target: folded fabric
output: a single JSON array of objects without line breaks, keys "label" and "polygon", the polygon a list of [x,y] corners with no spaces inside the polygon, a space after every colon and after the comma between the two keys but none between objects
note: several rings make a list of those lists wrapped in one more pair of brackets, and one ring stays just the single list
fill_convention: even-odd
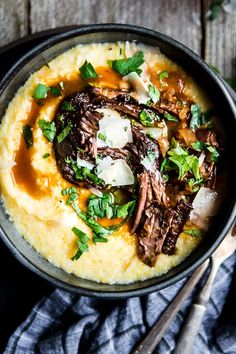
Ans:
[{"label": "folded fabric", "polygon": [[[22,354],[40,353],[44,354],[63,353],[73,354],[77,353],[100,354],[126,354],[131,353],[156,321],[184,284],[186,279],[160,291],[144,297],[138,297],[125,300],[114,301],[110,300],[102,300],[80,296],[57,289],[48,297],[42,299],[32,310],[28,317],[17,329],[10,338],[4,353],[9,354],[15,353]],[[236,319],[235,300],[236,280],[233,274],[236,261],[236,253],[222,264],[216,277],[210,300],[207,305],[207,310],[194,346],[193,354],[219,353],[230,354],[236,353]],[[173,351],[179,332],[188,312],[197,290],[197,288],[183,305],[168,329],[155,352],[159,354],[167,354]]]}]

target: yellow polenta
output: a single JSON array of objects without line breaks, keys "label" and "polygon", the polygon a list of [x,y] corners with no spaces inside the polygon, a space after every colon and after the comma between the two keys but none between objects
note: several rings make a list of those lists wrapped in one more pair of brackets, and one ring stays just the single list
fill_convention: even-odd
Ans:
[{"label": "yellow polenta", "polygon": [[[121,47],[123,51],[126,43],[117,43],[115,44],[98,44],[82,45],[75,47],[55,58],[50,63],[31,75],[27,81],[17,92],[7,109],[0,128],[0,186],[1,196],[7,212],[11,217],[18,231],[32,246],[38,252],[51,263],[79,277],[106,283],[127,283],[160,275],[165,273],[178,264],[192,252],[201,239],[182,234],[179,238],[177,244],[176,254],[172,256],[161,254],[155,267],[151,268],[140,261],[137,255],[135,237],[129,233],[127,225],[123,226],[120,230],[109,236],[109,242],[95,244],[90,240],[89,245],[89,252],[85,253],[76,261],[70,260],[76,250],[76,235],[70,230],[75,226],[91,236],[91,230],[76,214],[70,206],[65,204],[65,199],[61,194],[61,190],[69,185],[62,177],[57,167],[52,144],[45,139],[36,121],[33,130],[34,144],[30,150],[30,162],[35,172],[34,191],[40,190],[41,194],[31,193],[15,180],[13,171],[15,158],[19,149],[22,132],[22,125],[26,123],[31,109],[33,99],[32,95],[38,83],[42,83],[49,86],[53,83],[74,80],[78,77],[78,68],[87,60],[95,67],[107,65],[107,60],[119,59]],[[183,72],[181,68],[168,59],[156,49],[139,45],[140,49],[145,52],[145,63],[150,67],[158,65],[162,68]],[[208,104],[204,95],[190,77],[185,72],[185,93],[201,106],[203,111],[207,110]],[[62,98],[58,96],[40,108],[38,119],[53,120],[56,108]],[[89,192],[85,189],[79,189],[80,205]],[[132,43],[128,46],[130,51],[136,50],[136,44]],[[46,152],[51,155],[46,159],[42,157]]]}]

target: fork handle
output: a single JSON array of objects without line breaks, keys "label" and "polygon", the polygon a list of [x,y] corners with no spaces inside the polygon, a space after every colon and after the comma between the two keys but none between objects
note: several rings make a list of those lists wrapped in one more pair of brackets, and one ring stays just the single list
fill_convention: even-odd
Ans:
[{"label": "fork handle", "polygon": [[206,308],[205,305],[195,303],[191,308],[188,319],[185,323],[177,344],[174,351],[174,354],[191,354],[192,349],[197,335],[199,331]]},{"label": "fork handle", "polygon": [[189,314],[182,328],[181,333],[174,351],[174,354],[191,354],[195,340],[199,331],[206,308],[206,304],[209,300],[213,283],[218,269],[221,262],[217,262],[213,257],[211,260],[211,269],[207,280],[199,294],[196,301],[192,306]]}]

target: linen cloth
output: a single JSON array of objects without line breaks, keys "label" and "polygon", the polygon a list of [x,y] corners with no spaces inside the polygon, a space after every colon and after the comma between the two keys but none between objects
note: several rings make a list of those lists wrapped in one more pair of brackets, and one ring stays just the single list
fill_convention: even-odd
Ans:
[{"label": "linen cloth", "polygon": [[[187,279],[183,279],[182,281],[158,292],[142,297],[137,297],[125,300],[103,300],[80,296],[57,289],[48,296],[42,299],[32,310],[28,317],[16,330],[10,338],[4,353],[9,354],[31,354],[35,353],[50,354],[73,354],[77,353],[88,354],[130,354],[156,321],[181,288]],[[217,274],[210,300],[207,305],[207,309],[192,354],[213,354],[217,353],[236,354],[236,278],[234,272],[236,261],[236,254],[232,254],[221,266]],[[155,351],[156,354],[167,354],[173,351],[182,325],[200,285],[199,284],[189,298],[184,303]]]}]

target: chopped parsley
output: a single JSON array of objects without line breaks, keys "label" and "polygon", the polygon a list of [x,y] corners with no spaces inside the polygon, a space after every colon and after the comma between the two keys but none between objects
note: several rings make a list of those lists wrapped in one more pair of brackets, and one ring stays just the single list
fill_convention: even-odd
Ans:
[{"label": "chopped parsley", "polygon": [[67,195],[72,193],[76,193],[76,191],[77,191],[75,187],[70,187],[63,189],[61,192],[62,195]]},{"label": "chopped parsley", "polygon": [[72,128],[72,126],[71,125],[67,125],[61,132],[57,137],[57,140],[59,144],[63,141],[64,141],[66,137],[67,137],[70,132]]},{"label": "chopped parsley", "polygon": [[194,155],[189,155],[187,150],[182,148],[178,143],[174,148],[170,149],[168,152],[169,157],[163,161],[161,168],[161,169],[164,173],[173,170],[174,167],[177,167],[178,171],[178,179],[181,179],[180,180],[184,177],[187,172],[189,172],[193,175],[196,180],[200,180],[199,163],[199,159]]},{"label": "chopped parsley", "polygon": [[162,80],[168,78],[169,74],[168,71],[164,70],[166,71],[162,71],[161,74],[160,72],[158,76],[160,80],[160,81],[164,81]]},{"label": "chopped parsley", "polygon": [[41,129],[43,134],[47,139],[48,141],[53,142],[54,138],[55,138],[56,130],[55,122],[50,122],[43,119],[40,119],[38,122],[38,124],[40,128]]},{"label": "chopped parsley", "polygon": [[116,204],[114,204],[114,197],[112,193],[106,193],[105,191],[101,197],[92,194],[89,198],[88,201],[88,214],[92,216],[94,219],[101,218],[106,218],[110,219],[115,218],[122,218],[124,219],[131,215],[134,210],[135,202],[136,201],[131,201],[122,205]]},{"label": "chopped parsley", "polygon": [[43,99],[47,97],[47,95],[49,88],[43,84],[39,83],[36,88],[34,92],[32,97],[36,99]]},{"label": "chopped parsley", "polygon": [[86,178],[90,179],[96,184],[103,184],[103,181],[99,178],[92,172],[86,167],[84,167],[78,166],[76,161],[71,160],[67,161],[66,159],[66,163],[70,164],[75,174],[75,178],[78,180],[85,180]]},{"label": "chopped parsley", "polygon": [[61,106],[61,109],[65,111],[75,111],[75,109],[71,103],[67,101],[64,101]]},{"label": "chopped parsley", "polygon": [[202,113],[201,108],[196,104],[192,104],[190,110],[191,110],[190,129],[193,130],[197,129],[199,127],[208,123],[211,116],[212,116],[213,112],[213,110],[207,111],[209,112]]},{"label": "chopped parsley", "polygon": [[93,79],[98,77],[98,75],[93,67],[91,63],[89,63],[86,59],[84,63],[80,68],[80,72],[81,76],[85,79]]},{"label": "chopped parsley", "polygon": [[78,196],[78,194],[76,193],[71,193],[68,198],[66,202],[67,205],[71,205],[73,202],[77,200]]},{"label": "chopped parsley", "polygon": [[185,234],[192,235],[190,236],[197,237],[201,237],[202,235],[202,231],[200,229],[194,228],[192,229],[184,229],[183,232]]},{"label": "chopped parsley", "polygon": [[143,51],[137,51],[132,57],[125,59],[121,59],[110,61],[108,63],[111,67],[114,70],[120,74],[120,75],[125,76],[132,72],[136,72],[139,76],[140,75],[142,71],[139,67],[144,63],[144,55]]},{"label": "chopped parsley", "polygon": [[155,121],[159,121],[160,119],[158,115],[151,111],[149,111],[145,109],[143,109],[140,114],[140,120],[142,124],[142,125],[146,126],[150,126],[154,125]]},{"label": "chopped parsley", "polygon": [[98,138],[103,141],[105,142],[106,140],[106,136],[102,133],[98,133]]},{"label": "chopped parsley", "polygon": [[149,84],[148,89],[148,94],[150,98],[154,104],[158,102],[160,98],[160,94],[159,90],[154,86],[155,85]]},{"label": "chopped parsley", "polygon": [[217,162],[220,155],[217,149],[209,144],[210,143],[205,143],[201,141],[197,141],[192,144],[192,148],[197,151],[200,151],[205,150],[210,152],[211,156],[211,161],[216,162]]},{"label": "chopped parsley", "polygon": [[49,157],[51,155],[49,153],[45,153],[45,155],[44,153],[42,157],[45,159]]},{"label": "chopped parsley", "polygon": [[61,93],[60,89],[56,88],[58,87],[52,86],[50,88],[50,93],[51,91],[52,95],[56,96],[56,97],[61,95]]},{"label": "chopped parsley", "polygon": [[174,116],[168,113],[169,112],[164,112],[164,118],[169,121],[179,122],[178,121],[178,119]]},{"label": "chopped parsley", "polygon": [[78,248],[76,254],[70,259],[73,260],[77,260],[81,257],[84,252],[88,252],[89,248],[88,246],[88,242],[89,238],[87,234],[86,234],[82,231],[75,227],[73,227],[72,230],[77,237],[77,244]]},{"label": "chopped parsley", "polygon": [[27,124],[22,127],[22,131],[23,137],[27,147],[27,149],[33,146],[33,141],[34,143],[33,139],[32,128],[30,125]]}]

